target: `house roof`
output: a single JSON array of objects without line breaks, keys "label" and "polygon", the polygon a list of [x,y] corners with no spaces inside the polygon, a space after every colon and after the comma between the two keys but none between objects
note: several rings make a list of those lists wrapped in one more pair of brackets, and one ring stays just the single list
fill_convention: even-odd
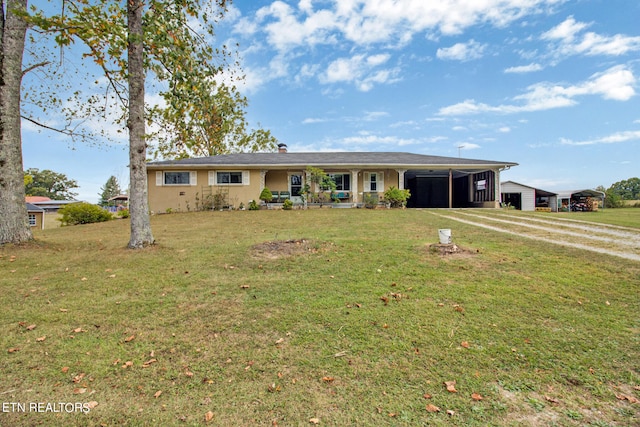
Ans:
[{"label": "house roof", "polygon": [[595,197],[599,198],[603,200],[605,199],[605,193],[600,191],[588,189],[581,190],[572,190],[560,191],[557,197],[566,199],[574,197],[572,196],[579,197]]},{"label": "house roof", "polygon": [[27,211],[30,212],[45,212],[45,210],[31,203],[26,202]]},{"label": "house roof", "polygon": [[27,196],[26,195],[25,200],[27,203],[36,203],[41,202],[50,201],[52,200],[48,197],[42,196]]},{"label": "house roof", "polygon": [[188,167],[192,168],[219,167],[258,167],[279,168],[302,167],[312,166],[325,168],[330,167],[399,167],[413,169],[436,168],[451,168],[472,167],[476,169],[485,167],[489,168],[517,166],[517,163],[509,162],[446,157],[399,152],[287,152],[285,153],[238,153],[206,157],[151,162],[147,164],[148,169],[160,169],[167,168],[174,169]]},{"label": "house roof", "polygon": [[519,186],[535,190],[537,196],[554,196],[558,194],[556,193],[555,193],[529,186],[509,180],[510,181],[507,181],[501,182],[501,185],[509,183]]}]

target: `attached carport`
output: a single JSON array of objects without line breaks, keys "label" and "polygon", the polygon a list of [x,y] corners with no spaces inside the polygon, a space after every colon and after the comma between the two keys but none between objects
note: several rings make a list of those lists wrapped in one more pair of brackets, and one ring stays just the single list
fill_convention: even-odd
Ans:
[{"label": "attached carport", "polygon": [[422,170],[416,170],[405,171],[404,181],[405,188],[409,189],[411,196],[407,203],[408,208],[455,208],[478,207],[497,207],[496,185],[499,181],[499,170],[430,169]]}]

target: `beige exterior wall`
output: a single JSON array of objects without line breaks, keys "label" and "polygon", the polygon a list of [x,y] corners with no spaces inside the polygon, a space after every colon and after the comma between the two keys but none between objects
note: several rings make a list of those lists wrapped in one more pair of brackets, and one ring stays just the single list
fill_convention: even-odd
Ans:
[{"label": "beige exterior wall", "polygon": [[[44,229],[44,212],[38,211],[39,212],[35,212],[29,211],[31,212],[28,212],[29,221],[29,225],[35,229]],[[35,220],[35,225],[32,221],[33,217]]]},{"label": "beige exterior wall", "polygon": [[[201,210],[205,199],[220,192],[227,194],[226,200],[237,209],[242,202],[246,208],[250,200],[258,200],[261,191],[264,186],[273,191],[290,191],[289,176],[293,174],[305,175],[302,169],[275,170],[243,169],[239,168],[229,169],[172,169],[162,170],[153,169],[148,171],[148,194],[150,210],[154,213],[158,213]],[[350,203],[363,203],[363,193],[369,193],[373,174],[375,174],[376,190],[381,200],[385,190],[392,186],[402,189],[403,183],[398,183],[399,175],[398,171],[391,169],[365,169],[357,170],[324,168],[325,173],[345,173],[351,175]],[[243,172],[243,184],[232,184],[216,185],[215,180],[216,171]],[[190,172],[190,184],[164,184],[164,172]]]}]

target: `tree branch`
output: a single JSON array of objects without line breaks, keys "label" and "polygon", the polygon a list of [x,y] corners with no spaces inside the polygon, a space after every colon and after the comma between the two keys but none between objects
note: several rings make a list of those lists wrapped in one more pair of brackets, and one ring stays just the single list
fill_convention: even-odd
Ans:
[{"label": "tree branch", "polygon": [[48,61],[43,61],[45,62],[38,63],[31,66],[22,71],[22,75],[24,76],[25,75],[29,72],[37,68],[45,66],[50,64],[50,62]]}]

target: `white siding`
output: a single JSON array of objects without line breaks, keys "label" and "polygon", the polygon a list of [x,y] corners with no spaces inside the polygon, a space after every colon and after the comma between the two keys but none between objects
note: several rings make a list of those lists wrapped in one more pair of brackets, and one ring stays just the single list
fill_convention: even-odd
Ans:
[{"label": "white siding", "polygon": [[501,185],[501,193],[521,193],[521,207],[523,211],[535,211],[535,189],[523,186],[522,186],[512,182],[502,182]]}]

